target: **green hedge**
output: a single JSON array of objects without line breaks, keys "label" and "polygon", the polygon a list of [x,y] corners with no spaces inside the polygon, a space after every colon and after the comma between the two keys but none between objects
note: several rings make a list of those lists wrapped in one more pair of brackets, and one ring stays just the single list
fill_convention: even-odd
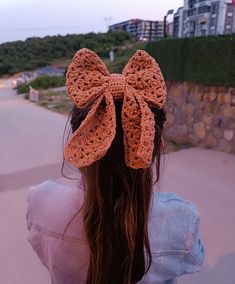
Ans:
[{"label": "green hedge", "polygon": [[18,87],[17,86],[17,91],[19,94],[26,93],[29,91],[29,86],[32,86],[33,88],[40,89],[45,89],[63,86],[65,85],[65,77],[61,76],[51,76],[43,75],[45,76],[40,76],[28,83],[23,84]]},{"label": "green hedge", "polygon": [[164,76],[167,81],[176,81],[181,82],[185,81],[190,82],[200,83],[208,85],[235,87],[235,34],[231,35],[215,36],[178,39],[169,39],[152,42],[147,43],[146,48],[145,46],[146,51],[156,59],[160,66]]}]

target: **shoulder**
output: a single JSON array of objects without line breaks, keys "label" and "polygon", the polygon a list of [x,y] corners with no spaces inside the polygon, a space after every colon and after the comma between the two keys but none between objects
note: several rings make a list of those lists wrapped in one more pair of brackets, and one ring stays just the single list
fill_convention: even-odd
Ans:
[{"label": "shoulder", "polygon": [[205,255],[204,245],[200,237],[199,226],[199,214],[197,209],[193,203],[186,200],[174,193],[167,192],[169,193],[154,193],[149,224],[149,237],[152,256],[152,262],[148,273],[145,278],[146,279],[140,283],[165,283],[166,280],[173,279],[187,273],[192,273],[198,271],[203,262]]},{"label": "shoulder", "polygon": [[27,221],[28,229],[32,228],[37,229],[46,233],[57,233],[59,234],[63,232],[66,226],[82,205],[83,199],[83,191],[79,189],[79,185],[78,181],[72,182],[67,182],[63,180],[57,181],[47,180],[38,185],[34,186],[29,189],[28,196]]},{"label": "shoulder", "polygon": [[173,192],[158,192],[160,193],[155,193],[153,197],[152,210],[153,214],[162,214],[169,218],[176,216],[182,215],[185,217],[199,218],[199,213],[197,208],[192,202],[185,199]]},{"label": "shoulder", "polygon": [[200,216],[198,210],[195,205],[191,202],[181,197],[175,193],[171,192],[154,193],[150,221],[150,234],[153,240],[158,243],[156,245],[157,250],[173,250],[185,252],[191,246],[193,236],[193,232],[198,224],[200,219]]},{"label": "shoulder", "polygon": [[[87,265],[87,248],[81,223],[81,217],[78,213],[84,200],[83,192],[79,186],[78,182],[56,181],[49,180],[30,188],[28,196],[27,218],[28,231],[27,238],[32,247],[44,265],[49,269],[53,283],[76,283],[73,278],[82,279],[81,283],[84,282],[85,276],[84,269]],[[82,256],[79,260],[74,261],[75,256]]]},{"label": "shoulder", "polygon": [[79,197],[79,192],[82,192],[76,184],[75,182],[71,183],[70,185],[59,181],[57,181],[48,180],[30,188],[28,194],[28,203],[30,207],[38,209],[44,207],[43,209],[47,211],[48,210],[52,210],[58,207],[62,209],[66,204],[71,202]]},{"label": "shoulder", "polygon": [[65,181],[62,179],[60,180],[48,180],[41,183],[37,185],[30,187],[28,193],[28,202],[33,202],[35,206],[37,203],[41,203],[42,199],[45,202],[49,202],[52,197],[54,201],[58,201],[62,199],[67,197],[68,198],[75,193],[75,189],[78,189],[78,182],[72,181],[70,183]]}]

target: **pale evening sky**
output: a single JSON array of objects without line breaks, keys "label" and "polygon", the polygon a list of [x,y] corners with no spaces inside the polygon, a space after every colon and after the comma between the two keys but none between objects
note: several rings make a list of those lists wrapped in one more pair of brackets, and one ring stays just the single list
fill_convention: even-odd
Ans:
[{"label": "pale evening sky", "polygon": [[[48,35],[55,35],[59,34],[63,35],[75,33],[100,32],[104,32],[107,30],[104,18],[111,18],[111,24],[126,20],[133,18],[137,18],[153,20],[162,20],[164,16],[169,9],[177,10],[177,8],[183,5],[183,0],[98,0],[45,0],[0,0],[0,43],[17,40],[23,40],[29,37],[37,36],[42,37]],[[172,22],[172,16],[168,18]],[[110,22],[106,19],[106,23]]]}]

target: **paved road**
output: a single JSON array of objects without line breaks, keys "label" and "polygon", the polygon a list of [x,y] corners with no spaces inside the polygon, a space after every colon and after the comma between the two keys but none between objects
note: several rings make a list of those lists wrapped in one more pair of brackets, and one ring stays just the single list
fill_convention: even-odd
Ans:
[{"label": "paved road", "polygon": [[[0,81],[0,170],[0,222],[1,226],[0,247],[1,254],[0,269],[0,283],[9,284],[49,284],[50,282],[48,274],[34,254],[26,240],[27,236],[25,220],[26,196],[28,187],[46,179],[53,179],[59,177],[62,158],[61,144],[63,131],[66,121],[65,117],[36,106],[16,96],[10,87],[10,82]],[[235,174],[235,156],[215,151],[194,148],[168,154],[163,157],[163,164],[162,177],[159,186],[159,190],[166,191],[174,191],[195,203],[201,214],[202,235],[206,245],[207,254],[204,267],[199,273],[183,277],[178,283],[183,284],[235,284]]]},{"label": "paved road", "polygon": [[50,283],[49,275],[35,255],[27,241],[27,236],[25,220],[25,213],[28,187],[50,178],[58,178],[60,174],[62,155],[62,135],[66,120],[64,116],[48,111],[24,100],[21,96],[15,96],[15,92],[11,88],[11,81],[0,81],[0,172],[0,224],[1,228],[0,243],[0,253],[1,257],[0,266],[0,283],[5,284],[45,284]]},{"label": "paved road", "polygon": [[206,247],[206,257],[203,269],[199,273],[184,277],[179,284],[235,284],[235,155],[231,155],[224,153],[194,148],[172,153],[166,155],[165,160],[164,172],[160,184],[161,191],[174,191],[183,197],[193,202],[198,208],[201,215],[201,228],[202,234]]}]

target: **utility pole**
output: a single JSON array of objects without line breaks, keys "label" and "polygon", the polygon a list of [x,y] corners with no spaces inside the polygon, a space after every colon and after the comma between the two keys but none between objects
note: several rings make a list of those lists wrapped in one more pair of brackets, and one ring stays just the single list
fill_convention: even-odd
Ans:
[{"label": "utility pole", "polygon": [[109,26],[111,25],[112,17],[105,17],[104,19],[107,31],[109,31]]},{"label": "utility pole", "polygon": [[153,21],[150,21],[150,30],[149,37],[149,41],[152,41],[152,35],[153,25]]}]

